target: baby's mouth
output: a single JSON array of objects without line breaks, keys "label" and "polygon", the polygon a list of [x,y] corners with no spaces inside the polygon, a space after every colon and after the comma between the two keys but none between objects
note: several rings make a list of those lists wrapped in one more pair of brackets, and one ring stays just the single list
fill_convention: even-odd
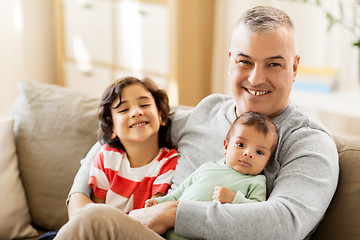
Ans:
[{"label": "baby's mouth", "polygon": [[239,164],[246,167],[250,167],[251,166],[248,162],[240,160],[239,159]]}]

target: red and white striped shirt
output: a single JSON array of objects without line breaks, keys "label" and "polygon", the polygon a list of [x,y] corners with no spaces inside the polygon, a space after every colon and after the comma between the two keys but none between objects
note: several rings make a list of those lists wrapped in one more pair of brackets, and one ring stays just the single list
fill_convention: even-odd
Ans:
[{"label": "red and white striped shirt", "polygon": [[136,168],[131,168],[126,153],[121,150],[112,147],[105,143],[93,161],[90,173],[89,184],[93,189],[93,193],[97,198],[105,199],[105,203],[112,205],[127,213],[134,209],[143,208],[145,201],[158,192],[166,194],[170,187],[179,155],[175,149],[161,148],[158,155],[148,164],[144,166]]}]

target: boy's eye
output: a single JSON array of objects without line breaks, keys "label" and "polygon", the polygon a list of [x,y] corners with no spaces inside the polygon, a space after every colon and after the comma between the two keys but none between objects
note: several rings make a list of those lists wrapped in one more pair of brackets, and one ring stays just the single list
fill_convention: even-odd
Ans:
[{"label": "boy's eye", "polygon": [[150,106],[150,104],[141,104],[140,107],[146,107]]},{"label": "boy's eye", "polygon": [[121,109],[117,112],[122,113],[124,113],[128,111],[128,109]]},{"label": "boy's eye", "polygon": [[237,146],[241,147],[241,148],[245,146],[243,143],[237,143],[236,142]]}]

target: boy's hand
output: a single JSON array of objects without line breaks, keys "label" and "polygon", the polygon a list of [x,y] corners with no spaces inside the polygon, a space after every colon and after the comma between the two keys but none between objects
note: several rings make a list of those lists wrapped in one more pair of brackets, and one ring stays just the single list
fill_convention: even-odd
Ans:
[{"label": "boy's hand", "polygon": [[158,202],[154,199],[149,199],[145,201],[145,207],[150,207],[158,204]]},{"label": "boy's hand", "polygon": [[225,187],[220,186],[216,186],[213,195],[213,200],[218,201],[219,201],[222,203],[232,203],[236,195],[236,194],[229,189]]}]

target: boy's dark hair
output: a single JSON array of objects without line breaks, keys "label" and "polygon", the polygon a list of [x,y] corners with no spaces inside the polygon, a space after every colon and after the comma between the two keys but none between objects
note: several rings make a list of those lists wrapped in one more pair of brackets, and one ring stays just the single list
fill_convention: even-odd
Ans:
[{"label": "boy's dark hair", "polygon": [[256,112],[245,112],[234,120],[226,136],[226,140],[230,141],[229,140],[233,134],[233,131],[236,125],[253,126],[260,132],[261,132],[265,135],[270,134],[274,135],[275,145],[274,143],[271,149],[271,155],[269,161],[274,157],[276,148],[277,148],[278,136],[278,131],[276,125],[272,122],[270,118],[266,116]]},{"label": "boy's dark hair", "polygon": [[113,123],[111,111],[111,106],[114,101],[119,98],[121,103],[121,94],[123,89],[128,86],[135,84],[141,84],[146,90],[150,92],[154,99],[157,108],[160,113],[163,124],[160,125],[159,134],[159,147],[172,147],[170,139],[168,135],[170,122],[169,116],[170,112],[169,100],[167,94],[165,90],[159,88],[153,81],[148,78],[140,79],[133,77],[125,77],[119,79],[108,87],[105,91],[102,97],[98,112],[98,116],[100,128],[99,133],[99,141],[103,144],[108,144],[113,147],[125,151],[124,147],[118,137],[112,139],[113,127]]}]

